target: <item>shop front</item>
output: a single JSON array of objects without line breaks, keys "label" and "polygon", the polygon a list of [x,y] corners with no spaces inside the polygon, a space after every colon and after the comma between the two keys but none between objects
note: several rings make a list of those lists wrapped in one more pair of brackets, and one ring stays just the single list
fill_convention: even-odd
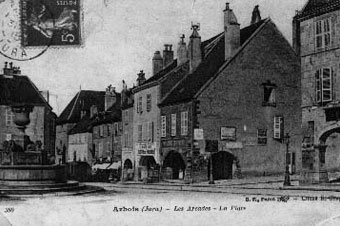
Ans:
[{"label": "shop front", "polygon": [[156,150],[156,143],[137,143],[136,146],[137,153],[136,154],[136,163],[138,164],[137,168],[138,174],[138,180],[140,180],[146,182],[155,182],[159,180],[159,159],[157,162],[158,156]]}]

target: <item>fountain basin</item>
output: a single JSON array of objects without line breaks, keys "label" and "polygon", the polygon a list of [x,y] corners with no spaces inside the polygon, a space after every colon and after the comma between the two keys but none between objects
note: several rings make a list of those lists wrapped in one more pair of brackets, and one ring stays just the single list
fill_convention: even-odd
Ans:
[{"label": "fountain basin", "polygon": [[0,165],[0,185],[14,185],[37,184],[44,184],[63,183],[67,182],[67,178],[65,165]]}]

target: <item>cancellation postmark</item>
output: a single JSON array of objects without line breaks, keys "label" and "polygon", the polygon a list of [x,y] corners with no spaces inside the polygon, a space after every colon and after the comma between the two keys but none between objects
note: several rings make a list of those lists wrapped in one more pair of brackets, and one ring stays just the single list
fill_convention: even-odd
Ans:
[{"label": "cancellation postmark", "polygon": [[37,47],[49,45],[50,46],[80,46],[82,42],[81,31],[81,4],[80,0],[21,0],[21,25],[22,45],[26,47]]},{"label": "cancellation postmark", "polygon": [[0,54],[10,59],[15,60],[22,61],[31,60],[40,56],[49,48],[50,42],[48,42],[44,45],[40,46],[40,48],[28,48],[22,45],[21,19],[20,15],[21,9],[21,5],[19,0],[0,0]]}]

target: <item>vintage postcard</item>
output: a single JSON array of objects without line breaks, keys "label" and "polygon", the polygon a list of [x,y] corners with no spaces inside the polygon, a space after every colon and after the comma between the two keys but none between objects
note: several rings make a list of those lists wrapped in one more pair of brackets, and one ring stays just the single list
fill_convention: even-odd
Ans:
[{"label": "vintage postcard", "polygon": [[0,0],[0,226],[75,226],[191,225],[195,226],[218,225],[255,226],[325,226],[340,225],[340,67],[340,0],[171,0]]}]

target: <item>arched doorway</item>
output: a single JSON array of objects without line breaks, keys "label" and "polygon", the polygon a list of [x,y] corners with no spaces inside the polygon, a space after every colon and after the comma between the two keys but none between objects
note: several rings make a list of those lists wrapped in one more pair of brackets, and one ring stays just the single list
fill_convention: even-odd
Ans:
[{"label": "arched doorway", "polygon": [[132,161],[130,159],[126,159],[124,163],[124,169],[132,169],[133,167]]},{"label": "arched doorway", "polygon": [[142,156],[140,159],[139,165],[141,166],[145,166],[148,170],[149,169],[156,166],[156,162],[153,156]]},{"label": "arched doorway", "polygon": [[181,171],[183,175],[181,177],[182,180],[184,176],[185,164],[185,163],[180,153],[179,153],[175,151],[170,151],[164,160],[163,164],[163,168],[167,168],[168,167],[172,169],[172,179],[180,179],[180,173]]},{"label": "arched doorway", "polygon": [[319,173],[320,182],[338,181],[340,180],[339,176],[340,172],[340,135],[339,137],[340,132],[340,128],[338,124],[328,127],[323,131],[319,137],[317,145],[313,145],[317,152],[317,161],[314,166],[314,168],[318,168],[317,170]]},{"label": "arched doorway", "polygon": [[[219,151],[219,152],[213,154],[212,156],[213,168],[213,179],[215,180],[232,179],[232,174],[233,170],[232,167],[235,159],[236,159],[234,155],[228,152],[223,151]],[[209,160],[208,175],[210,175],[210,162]]]}]

